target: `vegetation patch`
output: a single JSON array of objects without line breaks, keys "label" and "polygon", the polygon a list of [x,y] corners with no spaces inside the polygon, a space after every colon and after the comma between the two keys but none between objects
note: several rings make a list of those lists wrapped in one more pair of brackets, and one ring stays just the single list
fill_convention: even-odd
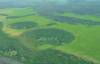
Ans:
[{"label": "vegetation patch", "polygon": [[38,44],[48,44],[55,45],[59,45],[72,42],[75,38],[75,36],[71,33],[60,29],[52,28],[44,28],[42,29],[38,29],[26,32],[23,34],[22,33],[23,38],[25,41],[25,42],[29,41],[27,42],[34,42],[32,43],[36,42]]},{"label": "vegetation patch", "polygon": [[71,24],[77,24],[90,25],[100,25],[100,22],[98,22],[90,20],[80,19],[72,17],[60,16],[56,16],[52,17],[48,17],[56,21],[63,22]]},{"label": "vegetation patch", "polygon": [[33,14],[26,14],[28,15],[18,16],[7,16],[7,19],[14,19],[26,17],[35,15]]},{"label": "vegetation patch", "polygon": [[35,54],[33,58],[33,64],[95,64],[93,62],[85,60],[82,58],[80,58],[71,54],[66,54],[58,50],[48,49],[47,50],[41,51]]},{"label": "vegetation patch", "polygon": [[[12,59],[18,59],[18,61],[23,61],[24,62],[24,64],[28,64],[28,63],[31,64],[31,59],[30,59],[32,54],[32,51],[25,47],[23,44],[21,44],[21,42],[17,39],[8,36],[7,34],[6,34],[2,31],[3,24],[2,23],[0,23],[0,64],[22,64],[23,63],[17,62],[17,61],[13,60]],[[12,58],[12,59],[10,59],[5,57],[9,57]],[[27,59],[27,60],[23,60],[23,59]],[[28,58],[28,59],[27,59]]]},{"label": "vegetation patch", "polygon": [[37,23],[36,23],[32,21],[26,21],[24,22],[19,22],[11,24],[11,28],[16,29],[28,29],[33,28],[37,26]]},{"label": "vegetation patch", "polygon": [[9,16],[6,14],[0,13],[1,16]]},{"label": "vegetation patch", "polygon": [[56,23],[50,23],[45,26],[54,26],[58,24]]}]

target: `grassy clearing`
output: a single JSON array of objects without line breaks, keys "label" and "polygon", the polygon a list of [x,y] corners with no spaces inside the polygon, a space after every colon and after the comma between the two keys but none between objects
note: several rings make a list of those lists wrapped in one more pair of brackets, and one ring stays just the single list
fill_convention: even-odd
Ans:
[{"label": "grassy clearing", "polygon": [[99,48],[100,42],[99,44],[100,39],[99,41],[100,35],[97,34],[100,32],[99,28],[100,28],[100,27],[89,27],[79,25],[75,26],[77,25],[70,25],[66,24],[68,25],[65,24],[57,26],[58,27],[69,31],[75,34],[76,38],[75,42],[74,40],[72,44],[71,42],[71,44],[58,47],[56,48],[63,50],[67,52],[71,52],[85,56],[84,55],[91,57],[92,58],[93,58],[97,59],[99,62],[100,56],[99,57],[100,52],[97,50],[100,50]]},{"label": "grassy clearing", "polygon": [[0,14],[5,14],[9,16],[21,16],[29,14],[35,14],[35,13],[32,8],[28,7],[26,8],[10,8],[0,9]]}]

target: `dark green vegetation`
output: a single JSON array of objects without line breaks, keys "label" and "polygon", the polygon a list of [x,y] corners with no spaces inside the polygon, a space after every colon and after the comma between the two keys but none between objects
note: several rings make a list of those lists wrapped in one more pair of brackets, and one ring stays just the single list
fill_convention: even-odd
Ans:
[{"label": "dark green vegetation", "polygon": [[[19,40],[8,36],[8,34],[4,33],[1,29],[3,28],[0,28],[0,64],[23,64],[16,61],[15,60],[17,60],[24,63],[25,64],[26,64],[30,63],[31,64],[31,60],[31,56],[28,55],[32,55],[32,51],[27,48],[21,44],[21,42]],[[3,25],[4,24],[0,23],[0,27],[3,27]],[[13,60],[11,60],[12,58]],[[7,57],[9,58],[6,58]],[[11,59],[10,60],[10,58],[11,58]]]},{"label": "dark green vegetation", "polygon": [[7,16],[7,19],[14,19],[21,18],[34,15],[33,13],[31,14],[29,14],[21,16]]},{"label": "dark green vegetation", "polygon": [[72,24],[77,24],[75,25],[79,24],[92,26],[96,26],[100,25],[100,22],[92,21],[93,20],[88,20],[80,19],[72,17],[60,16],[54,16],[52,17],[47,17],[49,18],[62,23],[62,22]]},{"label": "dark green vegetation", "polygon": [[33,56],[33,64],[95,64],[93,62],[85,60],[76,56],[70,54],[66,54],[58,50],[46,49],[48,50],[41,51],[37,53]]},{"label": "dark green vegetation", "polygon": [[[9,35],[7,34],[2,31],[3,25],[0,21],[0,64],[23,64],[24,63],[25,64],[29,64],[27,63],[32,64],[33,60],[32,62],[32,56],[28,56],[31,55],[33,55],[33,51],[29,50],[28,48],[21,44],[21,43],[18,39],[7,36]],[[21,63],[22,61],[23,63]]]},{"label": "dark green vegetation", "polygon": [[12,27],[10,28],[17,29],[28,29],[32,28],[37,27],[37,23],[36,23],[32,21],[26,21],[24,22],[20,22],[14,23],[10,25]]},{"label": "dark green vegetation", "polygon": [[58,24],[56,23],[49,23],[51,24],[47,24],[47,26],[54,26]]},{"label": "dark green vegetation", "polygon": [[[8,49],[15,43],[13,42],[17,42],[16,39],[10,38],[9,37],[9,36],[2,31],[3,25],[4,24],[0,23],[0,49]],[[8,46],[5,46],[6,45]]]},{"label": "dark green vegetation", "polygon": [[0,22],[0,32],[2,30],[3,26],[2,22]]},{"label": "dark green vegetation", "polygon": [[[33,42],[33,44],[35,40],[35,44],[36,43],[41,45],[42,43],[42,45],[48,43],[46,44],[56,45],[60,45],[65,43],[69,43],[73,41],[75,38],[75,36],[71,33],[60,29],[52,28],[46,28],[42,29],[38,29],[26,32],[21,36],[23,36],[22,39],[24,36],[25,39],[23,40],[26,40],[26,42],[30,41],[28,42]],[[27,41],[27,40],[28,40],[29,41]]]},{"label": "dark green vegetation", "polygon": [[9,16],[6,14],[0,14],[2,16]]}]

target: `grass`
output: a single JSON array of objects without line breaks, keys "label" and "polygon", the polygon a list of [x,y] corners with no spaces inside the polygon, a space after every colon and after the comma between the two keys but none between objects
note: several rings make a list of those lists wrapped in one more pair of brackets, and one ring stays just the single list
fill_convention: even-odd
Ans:
[{"label": "grass", "polygon": [[[87,59],[95,61],[100,63],[99,60],[100,62],[100,50],[99,52],[100,48],[100,42],[99,44],[100,40],[100,33],[99,35],[100,31],[100,26],[93,26],[79,25],[75,25],[64,23],[57,22],[53,20],[46,18],[42,16],[40,16],[36,14],[35,15],[23,17],[18,18],[14,19],[9,18],[11,19],[9,19],[3,18],[4,21],[1,22],[4,22],[4,26],[3,29],[5,33],[9,34],[9,35],[18,39],[18,38],[22,33],[28,31],[25,29],[26,30],[21,29],[23,30],[18,30],[12,29],[8,27],[9,25],[17,22],[27,21],[31,21],[36,22],[39,26],[39,28],[48,28],[47,25],[47,24],[54,23],[58,23],[51,28],[56,28],[71,32],[71,33],[75,35],[75,40],[71,43],[58,46],[53,47],[53,46],[48,45],[44,45],[40,47],[40,49],[53,48],[59,50],[60,50],[66,53],[70,53],[78,56],[81,57],[87,58]],[[33,9],[29,8],[10,8],[8,9],[0,9],[3,12],[0,12],[0,13],[4,13],[9,15],[10,16],[20,16],[28,14],[32,14],[30,13],[35,12]],[[80,15],[72,13],[66,13],[62,14],[57,14],[60,15],[65,16],[78,18],[81,19],[91,20],[99,22],[100,20],[100,18],[95,16],[89,15]],[[26,48],[27,46],[30,47],[29,49],[33,47],[29,45],[31,44],[27,45]],[[3,16],[0,16],[0,20],[1,20]],[[22,43],[20,43],[24,45],[26,44]]]},{"label": "grass", "polygon": [[[72,42],[74,43],[70,44],[58,47],[56,48],[63,50],[67,52],[69,51],[77,54],[85,56],[85,55],[91,58],[97,59],[99,62],[100,56],[99,57],[100,52],[97,50],[100,50],[99,47],[100,43],[97,43],[100,41],[99,38],[100,38],[98,34],[100,31],[99,32],[99,27],[92,27],[78,26],[71,26],[73,27],[69,26],[71,27],[67,26],[66,25],[67,29],[65,27],[63,28],[72,32],[76,35],[76,40]],[[63,27],[61,26],[60,26],[61,28]]]},{"label": "grass", "polygon": [[65,16],[72,17],[85,20],[90,20],[99,22],[100,21],[100,17],[92,15],[82,15],[74,13],[68,12],[69,13],[57,14],[57,15],[61,16]]}]

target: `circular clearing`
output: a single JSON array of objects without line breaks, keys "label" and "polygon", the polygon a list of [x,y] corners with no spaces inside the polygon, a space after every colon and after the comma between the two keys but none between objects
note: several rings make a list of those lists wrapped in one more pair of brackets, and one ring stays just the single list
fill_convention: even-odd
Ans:
[{"label": "circular clearing", "polygon": [[62,53],[62,52],[58,50],[48,49],[49,50],[42,51],[35,54],[33,58],[33,64],[95,64],[91,61],[88,61],[73,55],[69,54]]},{"label": "circular clearing", "polygon": [[42,44],[48,44],[55,45],[59,45],[72,42],[75,38],[75,36],[71,33],[64,30],[53,28],[44,28],[42,29],[36,29],[31,31],[25,32],[26,33],[22,34],[22,38],[26,41],[24,42],[29,42],[27,43],[32,42],[34,43],[35,41],[36,43],[41,45]]},{"label": "circular clearing", "polygon": [[24,22],[19,22],[11,24],[11,28],[16,29],[28,29],[33,28],[37,26],[37,23],[36,23],[32,21],[26,21]]}]

